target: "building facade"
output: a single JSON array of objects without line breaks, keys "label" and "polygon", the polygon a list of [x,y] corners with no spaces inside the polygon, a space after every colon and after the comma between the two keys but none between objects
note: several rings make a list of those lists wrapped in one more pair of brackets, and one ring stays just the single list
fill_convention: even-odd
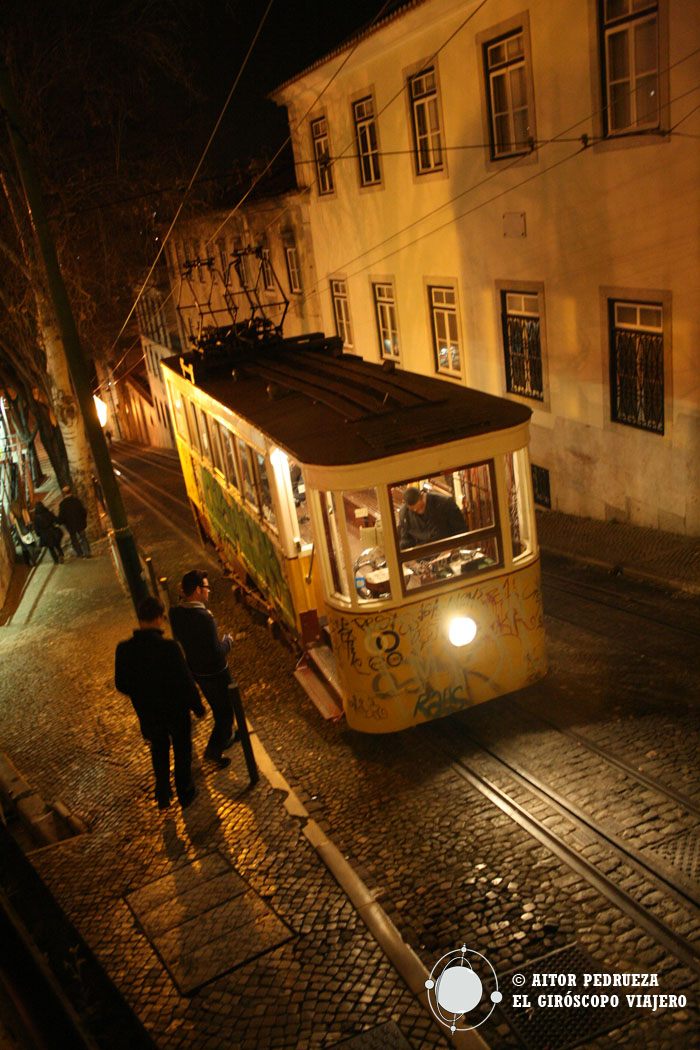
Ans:
[{"label": "building facade", "polygon": [[318,277],[303,296],[318,301],[324,330],[337,330],[349,352],[522,401],[532,408],[531,451],[538,504],[580,515],[621,520],[692,535],[700,534],[700,198],[699,21],[693,0],[592,0],[576,4],[536,0],[528,8],[514,0],[414,0],[278,88],[272,97],[288,111],[298,182],[306,196]]}]

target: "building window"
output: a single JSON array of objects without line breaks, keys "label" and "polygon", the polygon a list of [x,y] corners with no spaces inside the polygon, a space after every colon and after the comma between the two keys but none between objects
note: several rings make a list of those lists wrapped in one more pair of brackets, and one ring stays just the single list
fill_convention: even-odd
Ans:
[{"label": "building window", "polygon": [[613,421],[658,433],[664,434],[664,369],[663,346],[663,308],[661,304],[639,303],[611,300],[609,304],[610,326],[611,414]]},{"label": "building window", "polygon": [[381,182],[377,127],[375,119],[373,98],[369,97],[356,102],[353,107],[353,111],[360,172],[360,181],[363,186],[375,185]]},{"label": "building window", "polygon": [[275,287],[275,281],[274,274],[271,263],[269,249],[263,247],[261,258],[261,268],[264,288],[268,291],[274,291]]},{"label": "building window", "polygon": [[311,122],[311,131],[316,170],[317,183],[319,195],[328,194],[334,192],[334,184],[330,156],[330,147],[327,120],[323,117]]},{"label": "building window", "polygon": [[502,315],[506,376],[506,387],[508,392],[540,400],[544,398],[542,358],[540,331],[540,317],[539,298],[536,294],[502,291]]},{"label": "building window", "polygon": [[605,94],[605,133],[611,135],[660,127],[659,89],[658,4],[641,0],[602,0],[602,39],[603,75]]},{"label": "building window", "polygon": [[533,495],[535,504],[551,509],[550,474],[549,469],[533,464],[531,466],[531,472],[533,488]]},{"label": "building window", "polygon": [[285,247],[285,252],[290,292],[298,294],[302,292],[301,277],[299,264],[298,253],[296,246]]},{"label": "building window", "polygon": [[445,374],[459,375],[461,371],[461,357],[459,341],[456,296],[454,287],[429,287],[429,300],[437,371]]},{"label": "building window", "polygon": [[345,347],[352,348],[353,342],[346,282],[342,280],[331,280],[331,289],[337,336],[341,337]]},{"label": "building window", "polygon": [[380,348],[380,355],[384,358],[395,359],[399,357],[399,345],[397,319],[393,285],[389,283],[374,283],[373,290]]},{"label": "building window", "polygon": [[498,40],[487,43],[484,48],[487,80],[492,158],[498,158],[521,154],[529,148],[532,133],[528,98],[529,64],[524,31],[521,29]]},{"label": "building window", "polygon": [[443,153],[440,126],[436,78],[435,69],[431,67],[410,78],[409,84],[417,173],[421,174],[443,169]]}]

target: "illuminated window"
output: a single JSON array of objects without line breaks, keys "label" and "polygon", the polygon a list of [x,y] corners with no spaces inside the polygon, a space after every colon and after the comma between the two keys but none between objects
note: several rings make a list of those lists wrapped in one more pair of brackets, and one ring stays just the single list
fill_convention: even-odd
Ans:
[{"label": "illuminated window", "polygon": [[455,288],[432,286],[428,288],[436,366],[438,372],[454,375],[461,374],[461,359],[456,298]]}]

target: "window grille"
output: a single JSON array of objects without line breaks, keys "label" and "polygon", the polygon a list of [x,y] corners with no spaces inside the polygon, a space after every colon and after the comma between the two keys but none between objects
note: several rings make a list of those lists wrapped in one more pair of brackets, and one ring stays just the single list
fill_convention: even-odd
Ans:
[{"label": "window grille", "polygon": [[657,128],[660,122],[658,4],[643,0],[602,0],[602,53],[605,96],[605,131],[610,135]]},{"label": "window grille", "polygon": [[661,434],[664,434],[664,369],[663,346],[663,310],[660,304],[613,302],[611,306],[610,362],[611,378],[611,412],[613,421]]},{"label": "window grille", "polygon": [[377,127],[374,112],[373,98],[369,97],[354,103],[353,110],[360,171],[360,181],[363,186],[377,185],[381,180],[381,175],[379,155]]},{"label": "window grille", "polygon": [[436,77],[435,69],[431,67],[412,77],[409,81],[417,172],[421,174],[443,169],[443,153],[439,114]]},{"label": "window grille", "polygon": [[531,472],[533,488],[533,495],[535,504],[551,509],[550,476],[549,470],[543,467],[531,463]]},{"label": "window grille", "polygon": [[506,387],[509,392],[539,400],[544,400],[542,359],[540,333],[539,299],[537,295],[514,292],[502,292],[503,314],[503,330],[506,376]]}]

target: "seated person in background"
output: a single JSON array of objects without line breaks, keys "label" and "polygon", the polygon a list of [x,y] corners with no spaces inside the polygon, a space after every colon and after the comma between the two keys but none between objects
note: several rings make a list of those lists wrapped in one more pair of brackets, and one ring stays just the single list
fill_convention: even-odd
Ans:
[{"label": "seated person in background", "polygon": [[461,513],[453,499],[431,492],[421,491],[415,486],[408,486],[403,495],[403,505],[399,512],[398,531],[400,549],[405,549],[434,542],[455,535],[463,534],[467,529]]}]

